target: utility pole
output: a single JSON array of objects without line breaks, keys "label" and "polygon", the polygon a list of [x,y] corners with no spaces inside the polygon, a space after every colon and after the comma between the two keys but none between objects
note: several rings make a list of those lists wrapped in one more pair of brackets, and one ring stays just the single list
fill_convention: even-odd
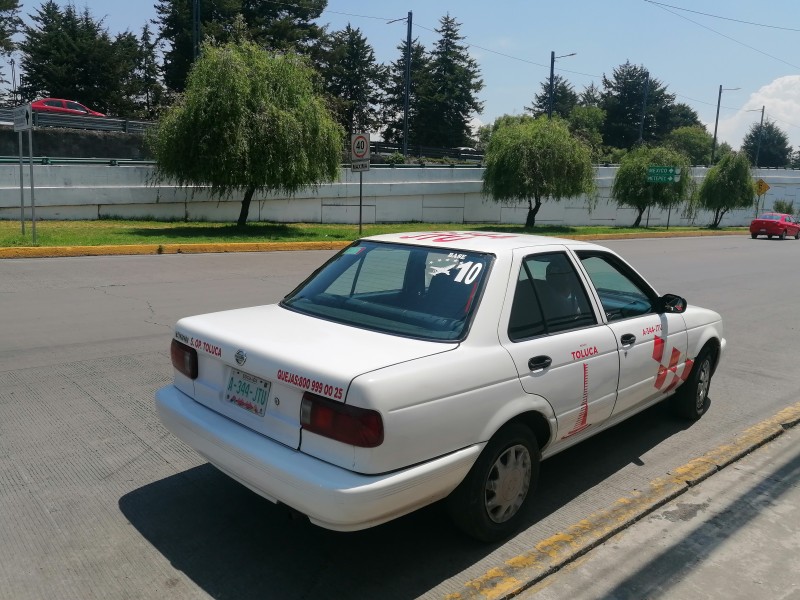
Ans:
[{"label": "utility pole", "polygon": [[645,77],[644,90],[643,95],[642,110],[639,129],[639,138],[638,140],[639,144],[643,143],[643,133],[644,123],[646,112],[647,100],[649,88],[649,72],[645,72]]},{"label": "utility pole", "polygon": [[559,58],[568,57],[576,55],[576,53],[572,53],[559,56],[555,56],[554,51],[551,51],[550,72],[549,84],[548,101],[548,119],[552,118],[553,97],[554,93],[554,68],[555,60]]},{"label": "utility pole", "polygon": [[759,129],[759,135],[757,145],[757,149],[755,159],[755,167],[758,168],[760,148],[763,135],[763,128],[764,114],[765,106],[762,105],[761,113],[761,117]]},{"label": "utility pole", "polygon": [[715,126],[714,131],[711,154],[711,166],[713,166],[714,162],[717,137],[718,122],[721,100],[722,91],[732,91],[742,89],[740,88],[723,88],[721,84],[719,88],[717,109],[716,110]]},{"label": "utility pole", "polygon": [[412,35],[412,28],[413,14],[410,10],[406,18],[395,19],[387,22],[389,24],[404,20],[407,20],[407,32],[405,62],[404,85],[403,131],[403,156],[406,157],[408,153],[408,118],[410,98],[411,57]]},{"label": "utility pole", "polygon": [[407,41],[405,67],[404,113],[403,122],[403,156],[407,158],[408,150],[408,119],[410,96],[411,57],[412,35],[412,11],[409,10],[407,20]]},{"label": "utility pole", "polygon": [[193,0],[193,59],[196,61],[199,55],[200,37],[200,0]]}]

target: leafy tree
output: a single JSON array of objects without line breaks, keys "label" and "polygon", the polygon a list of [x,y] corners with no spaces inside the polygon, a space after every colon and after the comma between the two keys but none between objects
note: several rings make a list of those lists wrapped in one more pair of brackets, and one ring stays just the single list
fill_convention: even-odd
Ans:
[{"label": "leafy tree", "polygon": [[338,174],[344,134],[326,107],[322,96],[314,87],[315,72],[300,56],[288,54],[270,54],[248,40],[219,45],[206,44],[187,81],[186,92],[175,105],[168,109],[148,136],[157,162],[157,176],[187,187],[207,186],[214,197],[228,198],[235,192],[244,192],[238,225],[245,226],[254,193],[258,190],[292,194],[305,187],[336,179]]},{"label": "leafy tree", "polygon": [[436,31],[440,37],[431,53],[430,76],[420,90],[420,96],[417,132],[419,144],[438,147],[453,147],[466,146],[472,144],[472,135],[470,121],[473,114],[482,110],[483,104],[477,100],[477,94],[483,89],[483,82],[480,78],[477,62],[469,56],[466,46],[461,43],[464,38],[459,33],[460,24],[448,15],[440,19],[440,26]]},{"label": "leafy tree", "polygon": [[327,45],[322,73],[326,89],[337,112],[340,124],[350,133],[375,130],[380,122],[380,114],[383,98],[383,89],[386,84],[386,69],[377,63],[373,50],[358,28],[354,29],[348,24],[344,30],[332,34]]},{"label": "leafy tree", "polygon": [[569,114],[568,120],[570,131],[577,137],[585,142],[592,149],[592,156],[594,160],[599,159],[602,148],[602,129],[605,118],[605,114],[603,110],[595,106],[586,106],[576,105]]},{"label": "leafy tree", "polygon": [[723,156],[719,163],[709,170],[700,186],[697,196],[698,207],[714,212],[713,223],[709,226],[713,228],[718,227],[725,213],[732,209],[752,207],[755,187],[750,170],[750,164],[745,152],[733,152]]},{"label": "leafy tree", "polygon": [[787,135],[773,122],[766,120],[763,125],[753,124],[743,140],[742,149],[747,155],[752,164],[757,167],[775,167],[782,168],[790,164],[790,160],[792,148],[789,144]]},{"label": "leafy tree", "polygon": [[[20,7],[19,0],[0,0],[0,55],[5,56],[9,56],[14,50],[16,46],[12,38],[19,30],[22,24],[19,14]],[[3,77],[2,71],[0,71],[0,83],[7,83]]]},{"label": "leafy tree", "polygon": [[[313,45],[322,37],[323,29],[312,22],[320,17],[327,5],[327,0],[303,0],[299,2],[272,2],[252,0],[201,0],[200,28],[202,36],[223,43],[235,39],[233,24],[236,15],[241,13],[248,28],[248,37],[265,48],[278,51],[297,51],[309,54]],[[183,91],[194,56],[192,0],[157,0],[155,6],[157,18],[152,22],[159,27],[159,38],[167,43],[164,53],[164,79],[168,88],[175,91]]]},{"label": "leafy tree", "polygon": [[591,161],[591,151],[587,145],[570,134],[566,122],[556,117],[552,119],[540,118],[534,120],[529,117],[499,125],[490,140],[484,156],[483,192],[497,202],[528,203],[528,211],[525,228],[534,228],[536,216],[545,197],[555,201],[584,194],[591,194],[595,188],[593,167]]},{"label": "leafy tree", "polygon": [[647,96],[644,123],[642,130],[642,140],[649,143],[660,142],[673,129],[680,126],[700,124],[696,114],[685,105],[675,105],[675,95],[667,92],[666,87],[657,79],[649,77],[648,71],[643,67],[628,62],[613,70],[611,78],[604,76],[600,107],[607,112],[603,130],[604,144],[618,148],[631,148],[638,142],[644,97],[645,85],[647,85]]},{"label": "leafy tree", "polygon": [[[403,142],[405,91],[406,52],[407,42],[403,41],[397,48],[400,54],[399,59],[389,65],[388,82],[385,101],[385,114],[386,128],[383,135],[386,141],[399,144]],[[408,145],[417,144],[417,135],[419,115],[420,91],[426,84],[430,71],[430,60],[423,47],[417,40],[413,40],[411,46],[411,64],[409,90],[408,125]]]},{"label": "leafy tree", "polygon": [[[685,155],[673,149],[664,147],[650,147],[643,145],[627,153],[622,159],[612,187],[611,197],[621,206],[627,206],[637,210],[637,216],[632,227],[639,227],[644,213],[649,207],[671,208],[687,200],[691,191],[691,178],[689,172],[689,162]],[[681,169],[678,183],[649,183],[647,180],[648,166],[658,166],[677,167]]]},{"label": "leafy tree", "polygon": [[[552,114],[566,119],[578,103],[578,96],[575,92],[573,86],[566,79],[559,75],[554,75],[553,82]],[[525,110],[534,116],[547,115],[549,104],[549,92],[550,88],[548,79],[541,83],[541,92],[535,95],[534,99],[530,107],[525,107]]]},{"label": "leafy tree", "polygon": [[705,165],[710,164],[711,156],[711,148],[713,141],[713,137],[701,126],[684,126],[676,129],[669,133],[665,140],[665,145],[683,153],[688,157],[692,165]]}]

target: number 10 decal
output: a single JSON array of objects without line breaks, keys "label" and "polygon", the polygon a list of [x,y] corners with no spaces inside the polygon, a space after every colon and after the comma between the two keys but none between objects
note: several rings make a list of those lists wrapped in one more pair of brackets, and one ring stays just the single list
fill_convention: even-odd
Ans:
[{"label": "number 10 decal", "polygon": [[468,285],[473,283],[476,280],[482,269],[483,264],[470,261],[461,263],[456,267],[458,272],[455,278],[455,282],[462,282]]}]

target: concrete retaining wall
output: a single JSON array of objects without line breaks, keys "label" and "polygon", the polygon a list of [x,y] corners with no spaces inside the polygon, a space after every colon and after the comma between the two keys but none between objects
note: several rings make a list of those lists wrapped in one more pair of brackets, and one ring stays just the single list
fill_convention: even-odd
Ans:
[{"label": "concrete retaining wall", "polygon": [[[211,198],[205,190],[187,190],[154,181],[152,166],[56,165],[33,165],[37,219],[94,219],[106,217],[235,221],[240,211],[240,198],[219,201]],[[409,168],[375,168],[363,174],[363,201],[361,209],[363,222],[524,223],[528,205],[501,205],[481,195],[481,167],[413,167]],[[250,220],[291,222],[359,223],[359,174],[343,168],[338,182],[303,191],[291,198],[275,195],[255,195],[250,210]],[[545,202],[536,220],[540,224],[628,226],[635,221],[636,210],[618,207],[609,197],[617,167],[599,167],[597,171],[598,194],[592,210],[584,196],[559,202]],[[771,188],[762,200],[768,210],[776,200],[793,201],[799,207],[800,171],[763,169],[753,174],[767,181]],[[20,219],[19,164],[1,164],[0,169],[0,219]],[[669,214],[665,211],[650,211],[649,225],[690,225],[679,209]],[[746,225],[753,216],[753,208],[728,213],[723,220],[722,226]],[[29,170],[26,163],[23,170],[25,193],[26,218],[30,218]],[[699,214],[693,224],[707,224],[712,220],[709,214]],[[705,176],[706,168],[693,168],[693,176],[698,182]]]}]

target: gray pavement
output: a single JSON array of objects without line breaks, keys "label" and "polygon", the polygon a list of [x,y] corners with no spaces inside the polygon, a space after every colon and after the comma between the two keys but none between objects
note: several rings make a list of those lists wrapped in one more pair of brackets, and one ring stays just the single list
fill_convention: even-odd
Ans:
[{"label": "gray pavement", "polygon": [[800,429],[794,427],[735,463],[720,471],[559,571],[516,597],[525,600],[653,599],[686,600],[717,599],[800,599]]}]

